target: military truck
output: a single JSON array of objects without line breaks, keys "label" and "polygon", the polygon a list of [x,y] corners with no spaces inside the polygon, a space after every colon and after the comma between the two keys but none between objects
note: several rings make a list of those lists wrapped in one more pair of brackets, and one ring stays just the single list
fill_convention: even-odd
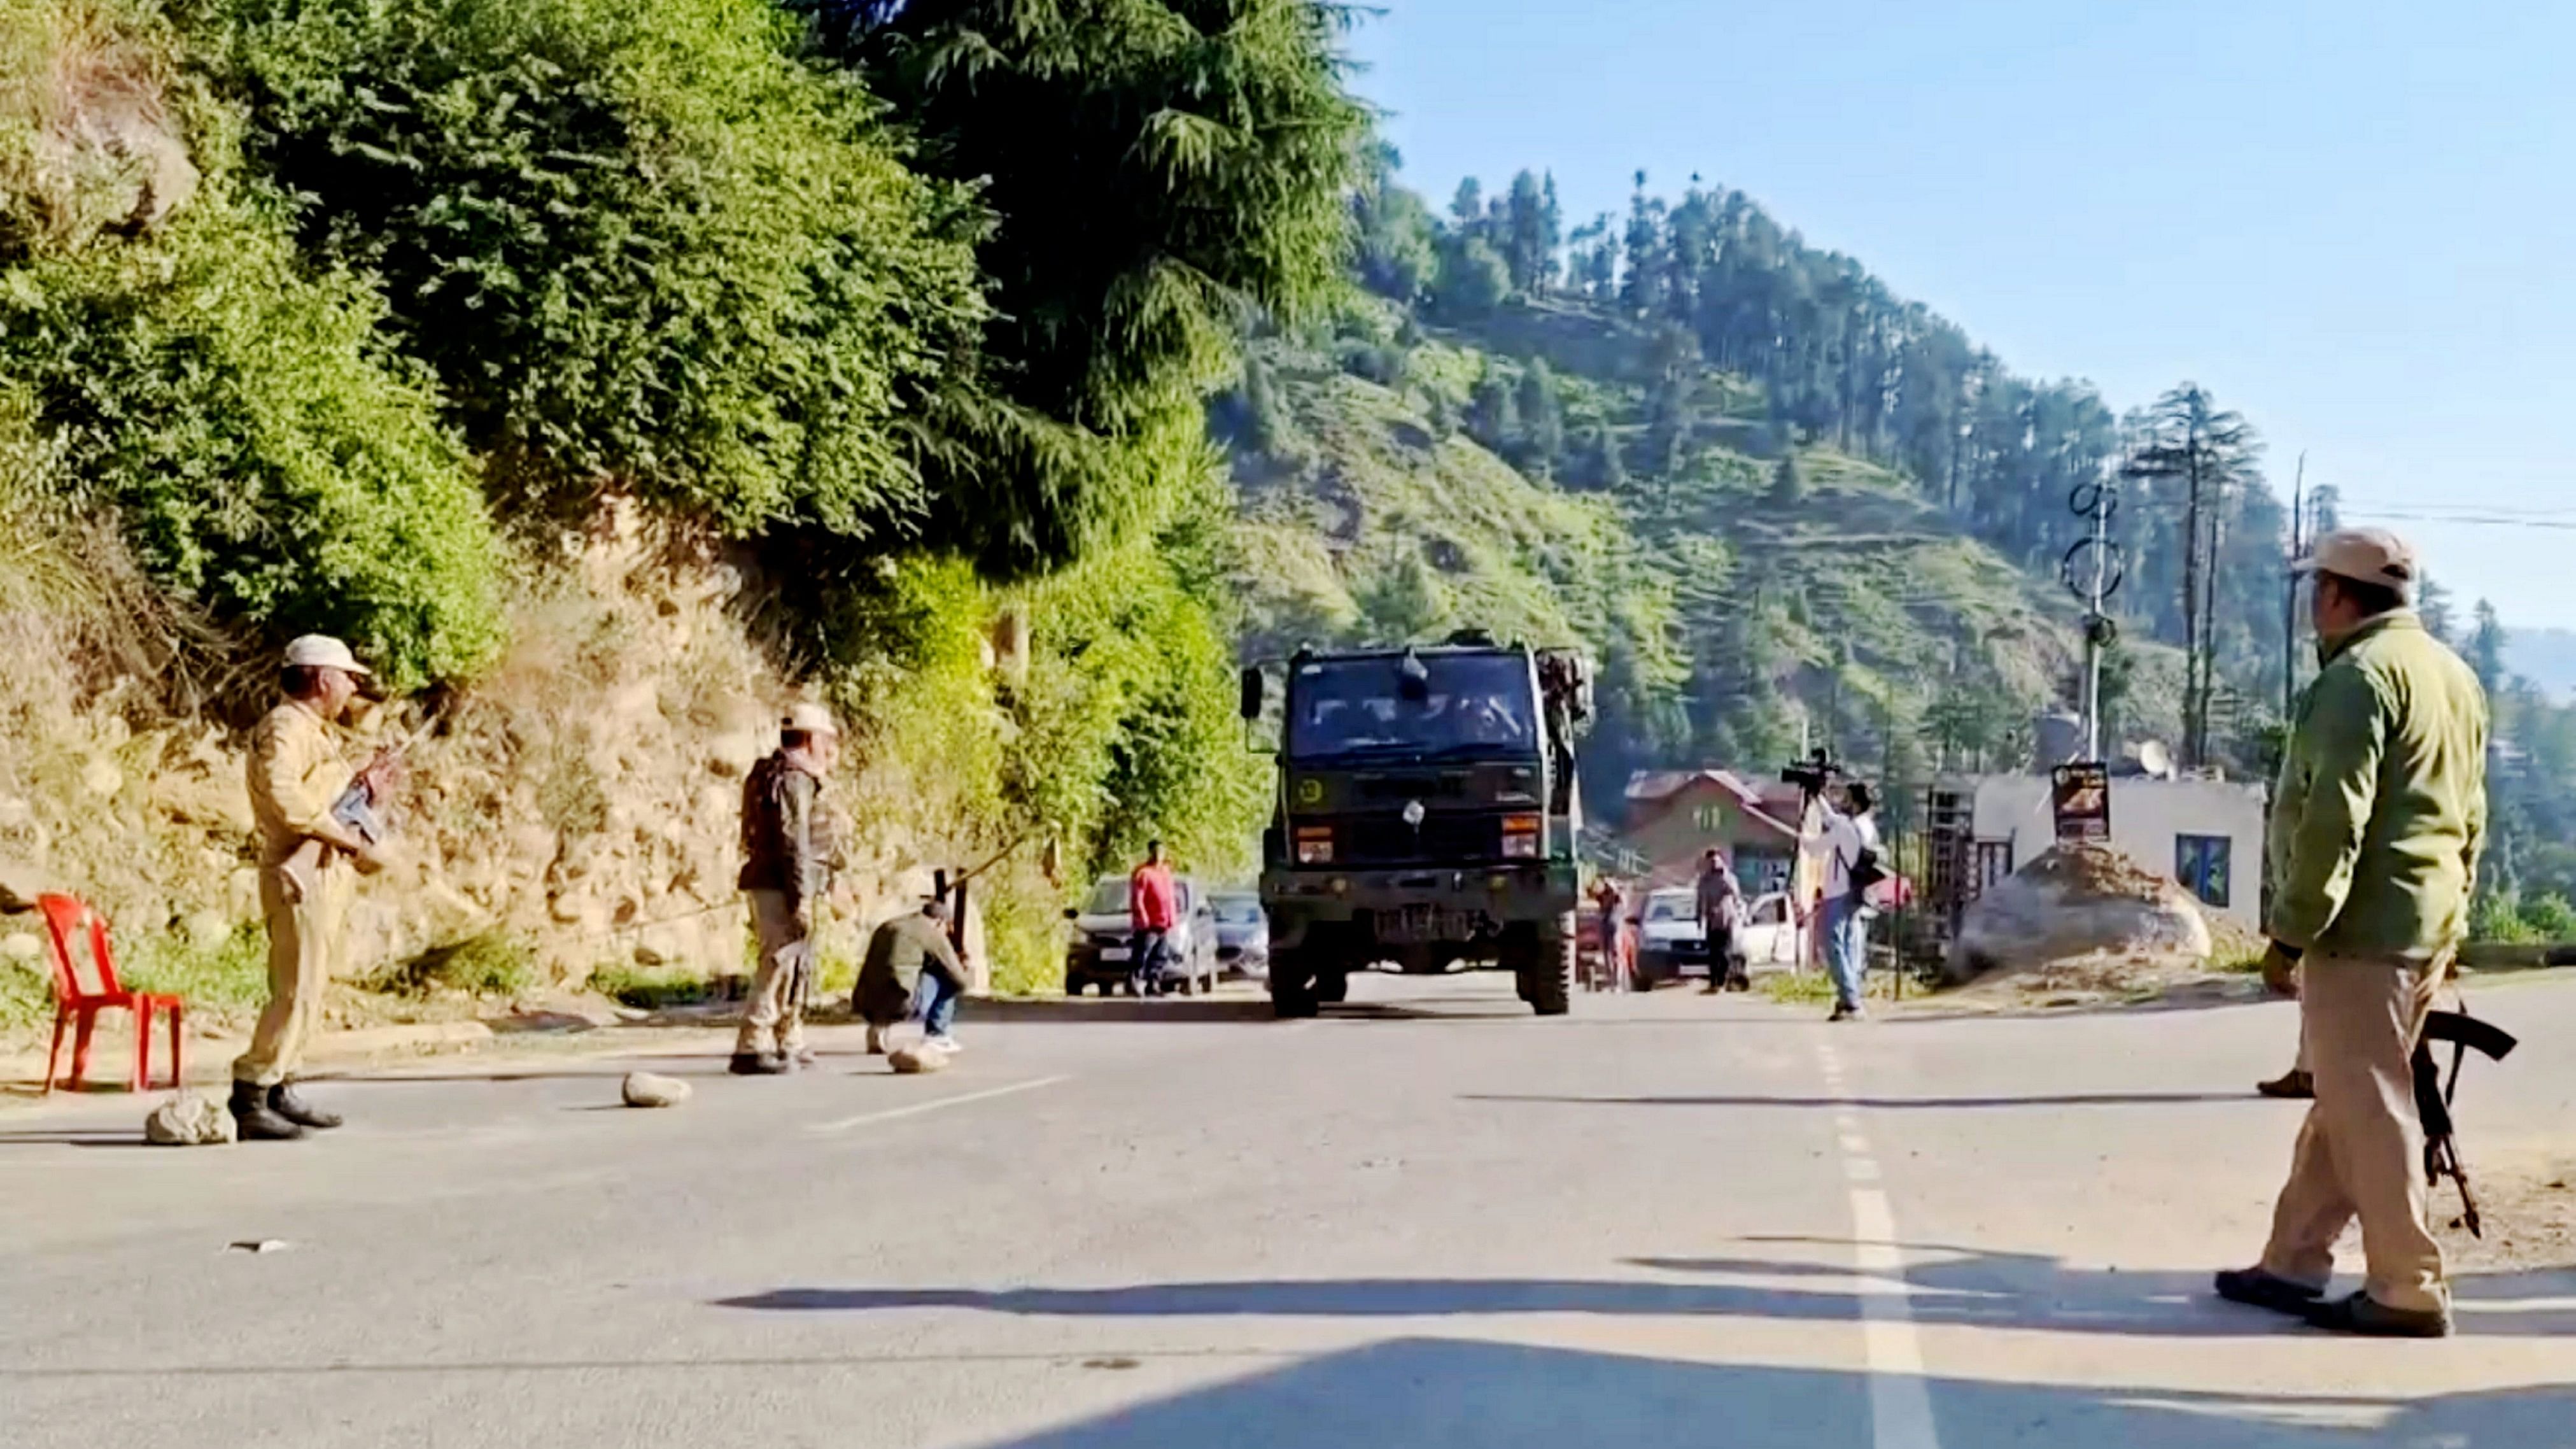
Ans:
[{"label": "military truck", "polygon": [[[1351,973],[1384,965],[1423,975],[1459,968],[1511,970],[1520,996],[1542,1016],[1567,1012],[1577,946],[1579,800],[1573,740],[1591,705],[1587,666],[1576,653],[1508,645],[1468,632],[1439,645],[1299,652],[1285,662],[1275,818],[1265,836],[1260,895],[1270,922],[1270,992],[1277,1017],[1303,1017],[1344,998]],[[1242,675],[1242,706],[1248,721],[1266,714],[1269,672],[1256,665]]]}]

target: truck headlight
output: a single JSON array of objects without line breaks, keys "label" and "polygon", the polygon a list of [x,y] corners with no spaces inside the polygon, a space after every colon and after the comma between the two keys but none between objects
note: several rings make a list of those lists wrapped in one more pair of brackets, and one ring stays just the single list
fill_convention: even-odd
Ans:
[{"label": "truck headlight", "polygon": [[1502,821],[1501,852],[1506,859],[1538,859],[1541,853],[1542,818],[1536,814],[1508,815]]},{"label": "truck headlight", "polygon": [[1301,826],[1296,829],[1294,838],[1296,862],[1301,865],[1319,865],[1333,863],[1335,858],[1333,832],[1330,826]]}]

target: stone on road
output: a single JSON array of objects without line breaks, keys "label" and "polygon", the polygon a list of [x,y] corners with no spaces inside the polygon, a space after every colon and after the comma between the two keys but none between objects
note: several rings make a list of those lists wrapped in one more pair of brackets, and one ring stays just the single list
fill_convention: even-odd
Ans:
[{"label": "stone on road", "polygon": [[[972,1006],[978,1048],[935,1082],[896,1080],[837,1028],[818,1034],[822,1065],[787,1078],[732,1080],[715,1037],[696,1055],[491,1059],[351,1077],[331,1087],[350,1125],[309,1141],[192,1155],[95,1150],[131,1138],[131,1103],[104,1097],[0,1114],[0,1397],[9,1446],[862,1446],[1011,1449],[1677,1446],[1838,1449],[2044,1445],[2321,1449],[2366,1444],[2511,1449],[2576,1444],[2576,1270],[2561,1262],[2471,1268],[2459,1279],[2461,1338],[2437,1344],[2344,1341],[2207,1298],[2209,1271],[2252,1259],[2300,1110],[2250,1093],[2292,1048],[2289,1007],[1963,1019],[1895,1015],[1854,1028],[1743,997],[1583,998],[1570,1019],[1533,1020],[1500,978],[1365,978],[1324,1020],[1273,1024],[1258,997]],[[2481,1157],[2561,1147],[2576,1112],[2576,1058],[2543,1049],[2470,1080],[2464,1127]],[[2481,991],[2477,1008],[2535,1043],[2576,1039],[2576,982]],[[691,1111],[651,1120],[602,1104],[602,1087],[641,1067],[694,1083]],[[296,1251],[255,1257],[222,1246],[274,1237]]]},{"label": "stone on road", "polygon": [[675,1106],[690,1099],[694,1090],[690,1083],[680,1078],[647,1071],[629,1072],[621,1083],[621,1098],[626,1106],[640,1108],[662,1108]]}]

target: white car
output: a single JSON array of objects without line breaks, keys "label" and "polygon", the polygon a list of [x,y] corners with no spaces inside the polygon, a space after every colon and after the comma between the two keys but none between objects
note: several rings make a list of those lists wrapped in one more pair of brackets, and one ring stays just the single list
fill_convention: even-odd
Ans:
[{"label": "white car", "polygon": [[[1706,935],[1697,917],[1696,889],[1678,886],[1654,891],[1648,897],[1640,920],[1638,970],[1647,985],[1691,975],[1706,976],[1710,966]],[[1737,942],[1750,966],[1792,963],[1795,959],[1795,936],[1786,892],[1772,892],[1753,899]]]}]

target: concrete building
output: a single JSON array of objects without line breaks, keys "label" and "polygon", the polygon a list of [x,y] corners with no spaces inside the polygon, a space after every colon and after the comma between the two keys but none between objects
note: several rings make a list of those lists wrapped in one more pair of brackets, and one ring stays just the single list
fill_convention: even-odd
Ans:
[{"label": "concrete building", "polygon": [[[2252,930],[2259,930],[2264,886],[2265,792],[2260,785],[2241,782],[2114,775],[2110,783],[2110,844],[2148,869],[2169,874],[2219,914]],[[1978,843],[2004,843],[2009,851],[2004,871],[2018,870],[2055,844],[2051,780],[2045,775],[1982,776],[1973,781],[1973,833]]]}]

